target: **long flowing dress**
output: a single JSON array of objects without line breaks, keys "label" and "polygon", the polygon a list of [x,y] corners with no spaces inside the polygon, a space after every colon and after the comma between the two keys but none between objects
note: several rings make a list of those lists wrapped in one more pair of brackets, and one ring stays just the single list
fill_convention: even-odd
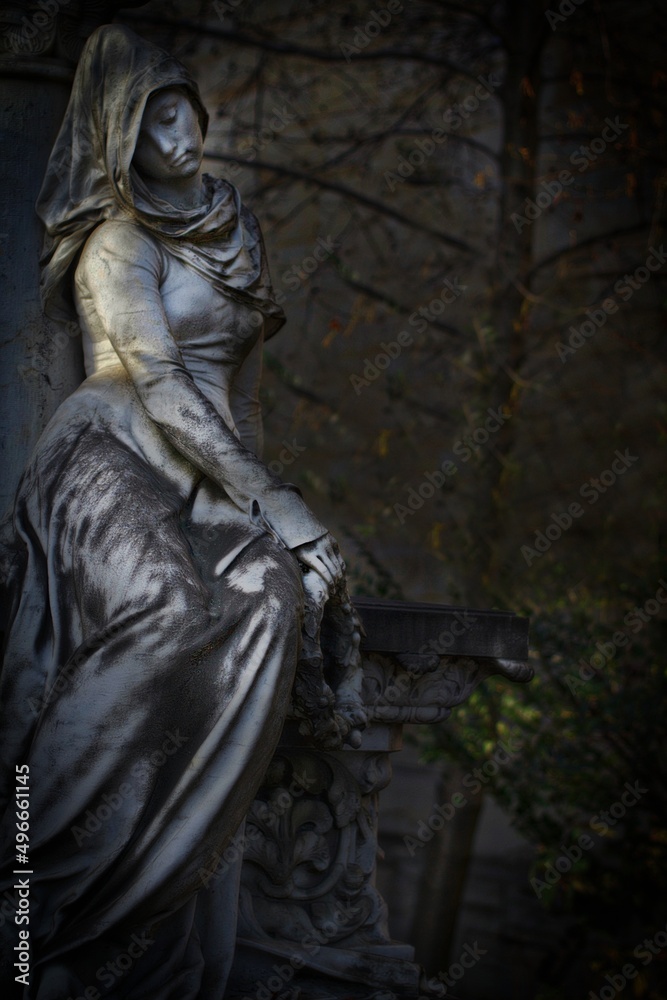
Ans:
[{"label": "long flowing dress", "polygon": [[[3,900],[13,898],[15,765],[30,766],[30,938],[32,965],[29,985],[13,985],[22,1000],[62,1000],[94,996],[141,1000],[222,1000],[235,932],[234,866],[219,878],[215,868],[227,846],[239,843],[241,823],[277,744],[299,653],[303,606],[302,574],[291,550],[325,533],[296,491],[273,477],[256,455],[260,436],[257,394],[263,338],[279,326],[257,225],[231,185],[206,177],[206,206],[183,217],[149,195],[131,172],[131,156],[145,101],[157,88],[179,83],[199,99],[182,66],[116,25],[94,33],[82,57],[60,148],[73,148],[63,185],[48,175],[41,202],[52,240],[45,267],[45,297],[72,294],[82,332],[87,379],[61,406],[38,443],[21,483],[14,512],[17,545],[11,622],[0,685]],[[15,922],[3,916],[0,929],[10,953],[18,934]]]}]

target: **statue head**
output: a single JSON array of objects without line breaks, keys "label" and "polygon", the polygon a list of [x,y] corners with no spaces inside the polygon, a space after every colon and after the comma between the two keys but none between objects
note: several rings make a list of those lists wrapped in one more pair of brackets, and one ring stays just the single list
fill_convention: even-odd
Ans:
[{"label": "statue head", "polygon": [[153,92],[147,100],[133,157],[132,164],[139,174],[146,179],[167,182],[188,179],[197,173],[201,164],[203,153],[203,137],[198,112],[184,87],[169,87]]},{"label": "statue head", "polygon": [[[45,310],[54,316],[71,315],[65,276],[89,233],[99,222],[122,213],[136,214],[133,172],[143,164],[148,179],[154,176],[150,171],[169,169],[168,158],[180,159],[183,142],[183,163],[171,163],[170,170],[198,170],[209,117],[202,104],[197,85],[187,69],[172,55],[141,38],[124,25],[105,25],[94,31],[87,41],[78,64],[68,107],[50,158],[36,208],[47,231],[42,266],[42,296]],[[177,95],[179,108],[176,125],[155,113],[164,107],[165,94]],[[172,145],[177,132],[183,132],[177,154]],[[162,165],[155,162],[159,152]]]},{"label": "statue head", "polygon": [[137,224],[210,282],[218,291],[250,305],[269,338],[286,320],[272,289],[259,226],[251,211],[243,205],[238,191],[229,181],[200,174],[208,118],[193,77],[178,60],[122,25],[106,25],[94,31],[85,45],[75,76],[70,101],[48,165],[37,208],[46,230],[42,263],[41,293],[44,311],[55,319],[68,321],[77,318],[72,292],[72,273],[80,251],[93,229],[106,221],[119,219]]}]

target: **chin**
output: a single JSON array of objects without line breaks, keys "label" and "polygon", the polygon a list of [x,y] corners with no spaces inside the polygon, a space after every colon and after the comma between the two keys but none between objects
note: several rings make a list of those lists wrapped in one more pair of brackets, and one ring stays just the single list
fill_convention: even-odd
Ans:
[{"label": "chin", "polygon": [[182,165],[180,165],[177,171],[176,176],[180,178],[187,179],[192,177],[197,174],[201,166],[201,159],[195,158],[193,157],[192,159],[188,158]]}]

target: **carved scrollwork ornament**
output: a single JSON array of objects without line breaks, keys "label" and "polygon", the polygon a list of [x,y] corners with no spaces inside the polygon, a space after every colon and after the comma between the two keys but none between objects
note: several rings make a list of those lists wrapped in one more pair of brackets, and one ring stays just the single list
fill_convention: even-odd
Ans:
[{"label": "carved scrollwork ornament", "polygon": [[358,947],[369,944],[388,944],[386,905],[372,883],[377,853],[375,789],[388,780],[388,768],[377,761],[365,761],[363,788],[347,767],[332,756],[309,750],[281,750],[276,757],[258,798],[251,808],[247,820],[249,835],[242,881],[240,915],[242,934],[256,940],[284,940],[299,944],[307,939],[317,946]]}]

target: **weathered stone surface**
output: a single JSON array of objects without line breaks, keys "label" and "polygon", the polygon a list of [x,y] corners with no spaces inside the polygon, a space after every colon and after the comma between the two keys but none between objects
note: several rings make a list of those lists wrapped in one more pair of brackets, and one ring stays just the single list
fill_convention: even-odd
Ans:
[{"label": "weathered stone surface", "polygon": [[[443,721],[484,679],[497,673],[516,683],[530,680],[533,671],[527,663],[527,622],[516,616],[393,602],[390,611],[374,601],[372,625],[366,621],[364,601],[354,601],[365,628],[362,699],[369,720],[358,747],[329,752],[317,748],[294,720],[288,722],[264,784],[247,817],[239,918],[239,945],[230,984],[233,996],[261,999],[278,991],[286,999],[298,995],[301,1000],[346,997],[373,1000],[438,996],[415,961],[413,948],[390,939],[386,906],[376,886],[378,794],[391,780],[390,754],[401,748],[402,724]],[[454,639],[451,657],[431,652],[376,652],[367,648],[381,636],[380,645],[403,649],[418,636],[433,640],[434,630],[442,634],[442,625],[466,619],[476,620],[483,649],[503,649],[503,643],[522,658],[514,661],[455,654],[469,637]],[[382,630],[382,616],[392,615],[394,627],[390,634]]]}]

